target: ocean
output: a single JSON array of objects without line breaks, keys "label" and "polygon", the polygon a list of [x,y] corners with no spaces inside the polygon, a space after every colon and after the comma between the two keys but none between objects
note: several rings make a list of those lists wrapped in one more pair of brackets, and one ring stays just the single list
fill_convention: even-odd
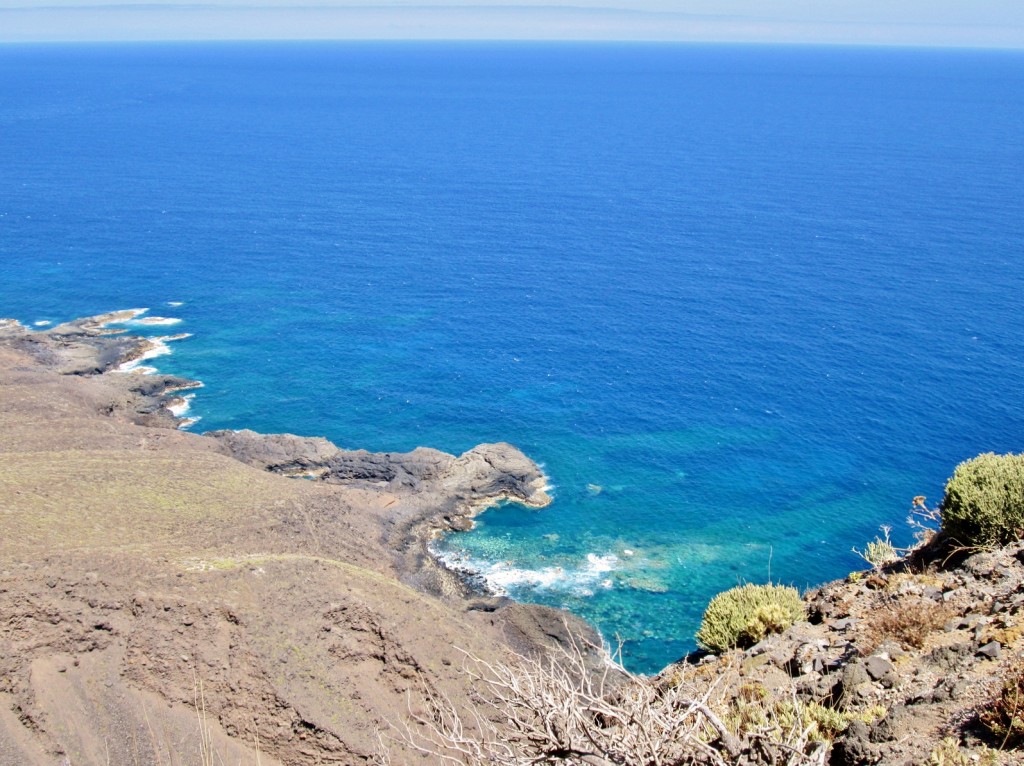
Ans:
[{"label": "ocean", "polygon": [[773,581],[805,588],[867,566],[852,552],[890,524],[897,544],[912,540],[904,519],[915,494],[936,502],[954,465],[982,451],[1021,451],[1024,422],[1024,58],[1022,52],[697,45],[370,43],[0,46],[0,315],[40,324],[134,306],[182,320],[172,331],[193,333],[155,365],[205,382],[192,404],[195,431],[230,427],[326,436],[342,447],[405,451],[422,444],[457,453],[485,441],[509,441],[545,466],[556,500],[542,511],[508,505],[485,512],[475,530],[440,542],[437,553],[515,598],[565,607],[593,621],[635,671],[652,672],[692,649],[702,611],[713,594],[739,583]]}]

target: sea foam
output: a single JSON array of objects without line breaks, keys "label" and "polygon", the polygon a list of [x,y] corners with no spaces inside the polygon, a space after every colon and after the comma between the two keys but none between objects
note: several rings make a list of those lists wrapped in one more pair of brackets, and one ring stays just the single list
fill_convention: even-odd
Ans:
[{"label": "sea foam", "polygon": [[132,324],[150,326],[164,326],[177,324],[183,321],[179,318],[169,317],[154,316],[152,317],[145,317],[133,320],[127,323]]},{"label": "sea foam", "polygon": [[471,580],[477,580],[490,591],[498,595],[518,595],[526,591],[562,592],[576,596],[592,596],[598,588],[607,589],[614,587],[614,581],[609,575],[618,567],[619,559],[615,554],[604,554],[589,553],[578,565],[553,565],[535,568],[519,566],[513,561],[491,562],[471,557],[459,551],[441,550],[433,546],[431,552],[448,568],[465,575]]},{"label": "sea foam", "polygon": [[[151,340],[152,346],[135,359],[125,362],[118,366],[117,371],[122,372],[133,372],[141,366],[142,362],[172,353],[171,350],[164,341],[155,338]],[[157,369],[147,365],[147,369],[155,371]]]},{"label": "sea foam", "polygon": [[148,373],[157,372],[156,368],[142,365],[143,362],[162,356],[168,355],[173,352],[167,343],[191,337],[191,333],[181,333],[179,334],[146,338],[149,347],[138,357],[121,364],[115,369],[120,372],[137,372],[142,368]]},{"label": "sea foam", "polygon": [[193,394],[182,396],[174,399],[164,407],[176,417],[181,417],[190,410],[192,401],[196,396]]}]

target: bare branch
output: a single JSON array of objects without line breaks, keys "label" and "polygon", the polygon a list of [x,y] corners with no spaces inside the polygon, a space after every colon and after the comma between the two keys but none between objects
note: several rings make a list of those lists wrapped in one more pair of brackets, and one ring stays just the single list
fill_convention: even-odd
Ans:
[{"label": "bare branch", "polygon": [[[724,674],[704,678],[699,684],[677,677],[670,679],[635,676],[613,662],[603,649],[575,636],[561,651],[542,656],[511,655],[504,661],[489,661],[464,651],[464,669],[473,681],[474,700],[461,710],[442,694],[423,688],[424,712],[414,712],[410,698],[408,721],[394,728],[408,749],[433,756],[438,763],[456,766],[548,766],[559,763],[569,766],[736,766],[741,763],[780,766],[825,766],[828,746],[811,740],[816,730],[794,697],[789,709],[797,712],[783,723],[776,712],[769,711],[767,724],[753,731],[733,731],[727,723],[731,713]],[[595,667],[595,656],[606,664]]]}]

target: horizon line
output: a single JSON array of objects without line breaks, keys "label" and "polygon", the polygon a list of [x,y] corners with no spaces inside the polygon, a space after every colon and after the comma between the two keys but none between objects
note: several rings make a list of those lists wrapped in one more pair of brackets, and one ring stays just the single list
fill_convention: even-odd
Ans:
[{"label": "horizon line", "polygon": [[636,46],[711,46],[832,48],[928,50],[1024,52],[1024,45],[1000,44],[904,42],[780,40],[643,38],[628,38],[478,37],[268,37],[250,37],[156,38],[152,37],[95,39],[50,38],[28,39],[0,39],[0,46],[48,46],[159,45],[288,44],[356,44],[401,43],[430,45],[437,44],[470,44],[493,43],[512,45],[563,45],[596,46],[610,44]]},{"label": "horizon line", "polygon": [[973,24],[871,20],[821,20],[755,15],[715,14],[556,5],[511,5],[499,6],[426,4],[390,6],[321,4],[308,0],[302,5],[284,6],[280,0],[209,2],[141,4],[136,0],[75,5],[50,4],[45,7],[7,4],[0,0],[0,43],[62,42],[395,41],[615,42],[764,44],[1024,50],[1024,24],[993,24],[991,18]]}]

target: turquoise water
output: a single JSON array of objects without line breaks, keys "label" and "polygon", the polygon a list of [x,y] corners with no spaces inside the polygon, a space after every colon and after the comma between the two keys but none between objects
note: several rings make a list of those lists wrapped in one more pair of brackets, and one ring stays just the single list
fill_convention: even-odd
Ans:
[{"label": "turquoise water", "polygon": [[483,441],[510,440],[546,466],[556,501],[542,512],[507,506],[487,512],[475,531],[448,539],[443,549],[516,597],[569,607],[623,640],[627,664],[649,672],[689,650],[703,608],[713,593],[740,582],[772,579],[805,587],[860,566],[851,551],[889,522],[899,542],[911,496],[937,498],[954,464],[983,450],[1021,450],[1024,319],[1024,55],[1014,53],[695,46],[378,44],[283,45],[0,47],[0,314],[36,323],[140,305],[184,320],[172,330],[194,333],[156,364],[206,382],[193,405],[197,429],[244,428],[327,436],[342,446],[399,451],[425,444],[457,453]]}]

